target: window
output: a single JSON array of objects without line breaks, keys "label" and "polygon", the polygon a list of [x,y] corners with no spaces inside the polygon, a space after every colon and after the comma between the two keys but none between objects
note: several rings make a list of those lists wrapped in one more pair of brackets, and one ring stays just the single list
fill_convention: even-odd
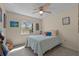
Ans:
[{"label": "window", "polygon": [[25,35],[23,34],[29,34],[33,32],[33,26],[32,22],[22,22],[21,25],[21,34]]}]

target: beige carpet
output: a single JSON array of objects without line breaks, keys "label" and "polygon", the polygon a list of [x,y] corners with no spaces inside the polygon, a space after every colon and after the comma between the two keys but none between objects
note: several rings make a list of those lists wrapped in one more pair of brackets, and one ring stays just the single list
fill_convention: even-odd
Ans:
[{"label": "beige carpet", "polygon": [[[58,46],[48,51],[43,55],[45,56],[79,56],[79,52],[74,51],[60,46]],[[9,52],[8,56],[37,56],[37,54],[34,54],[32,50],[30,49],[32,48],[24,48],[24,46],[20,47],[14,49],[10,52]]]}]

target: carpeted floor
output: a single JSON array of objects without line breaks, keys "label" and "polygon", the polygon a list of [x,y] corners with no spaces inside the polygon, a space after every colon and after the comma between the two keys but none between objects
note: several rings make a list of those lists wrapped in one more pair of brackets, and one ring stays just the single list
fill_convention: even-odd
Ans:
[{"label": "carpeted floor", "polygon": [[[61,47],[62,46],[58,46],[48,51],[43,55],[46,56],[79,56],[79,52],[74,51],[67,48]],[[26,48],[23,46],[20,47],[20,44],[18,48],[17,46],[16,48],[9,52],[8,56],[37,56],[37,54],[34,54],[32,50],[30,49],[32,48]]]}]

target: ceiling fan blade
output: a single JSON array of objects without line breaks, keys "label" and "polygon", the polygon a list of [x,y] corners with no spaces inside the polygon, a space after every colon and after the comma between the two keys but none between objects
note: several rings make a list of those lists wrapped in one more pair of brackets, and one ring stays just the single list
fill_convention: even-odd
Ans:
[{"label": "ceiling fan blade", "polygon": [[42,6],[45,7],[47,7],[51,4],[47,3],[46,3]]},{"label": "ceiling fan blade", "polygon": [[51,4],[47,3],[42,6],[43,7],[43,11],[45,11],[49,10],[49,5]]},{"label": "ceiling fan blade", "polygon": [[46,13],[51,13],[49,14],[53,13],[50,11],[43,11]]}]

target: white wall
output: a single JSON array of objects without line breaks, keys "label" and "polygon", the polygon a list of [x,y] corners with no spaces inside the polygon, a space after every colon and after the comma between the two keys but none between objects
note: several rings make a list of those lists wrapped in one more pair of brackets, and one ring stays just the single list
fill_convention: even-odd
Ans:
[{"label": "white wall", "polygon": [[[7,39],[9,39],[13,41],[14,45],[21,44],[26,42],[26,39],[28,35],[21,35],[21,31],[20,24],[22,21],[28,21],[29,20],[33,22],[33,26],[34,32],[35,33],[39,32],[41,29],[41,20],[39,19],[34,18],[27,16],[22,15],[15,13],[11,12],[7,12],[6,15],[7,15],[6,24],[7,28],[6,26],[6,35]],[[19,23],[19,27],[15,28],[11,28],[10,25],[10,21],[12,20],[17,20]],[[40,25],[40,30],[38,31],[34,30],[36,29],[35,26],[36,23],[39,23]]]},{"label": "white wall", "polygon": [[[53,30],[54,29],[58,29],[60,33],[62,40],[63,46],[74,50],[79,51],[79,39],[78,26],[78,4],[74,4],[73,8],[71,8],[65,11],[60,12],[62,13],[50,15],[47,17],[43,19],[43,31]],[[70,25],[64,25],[63,27],[62,22],[62,17],[65,17],[68,16],[70,17]]]}]

